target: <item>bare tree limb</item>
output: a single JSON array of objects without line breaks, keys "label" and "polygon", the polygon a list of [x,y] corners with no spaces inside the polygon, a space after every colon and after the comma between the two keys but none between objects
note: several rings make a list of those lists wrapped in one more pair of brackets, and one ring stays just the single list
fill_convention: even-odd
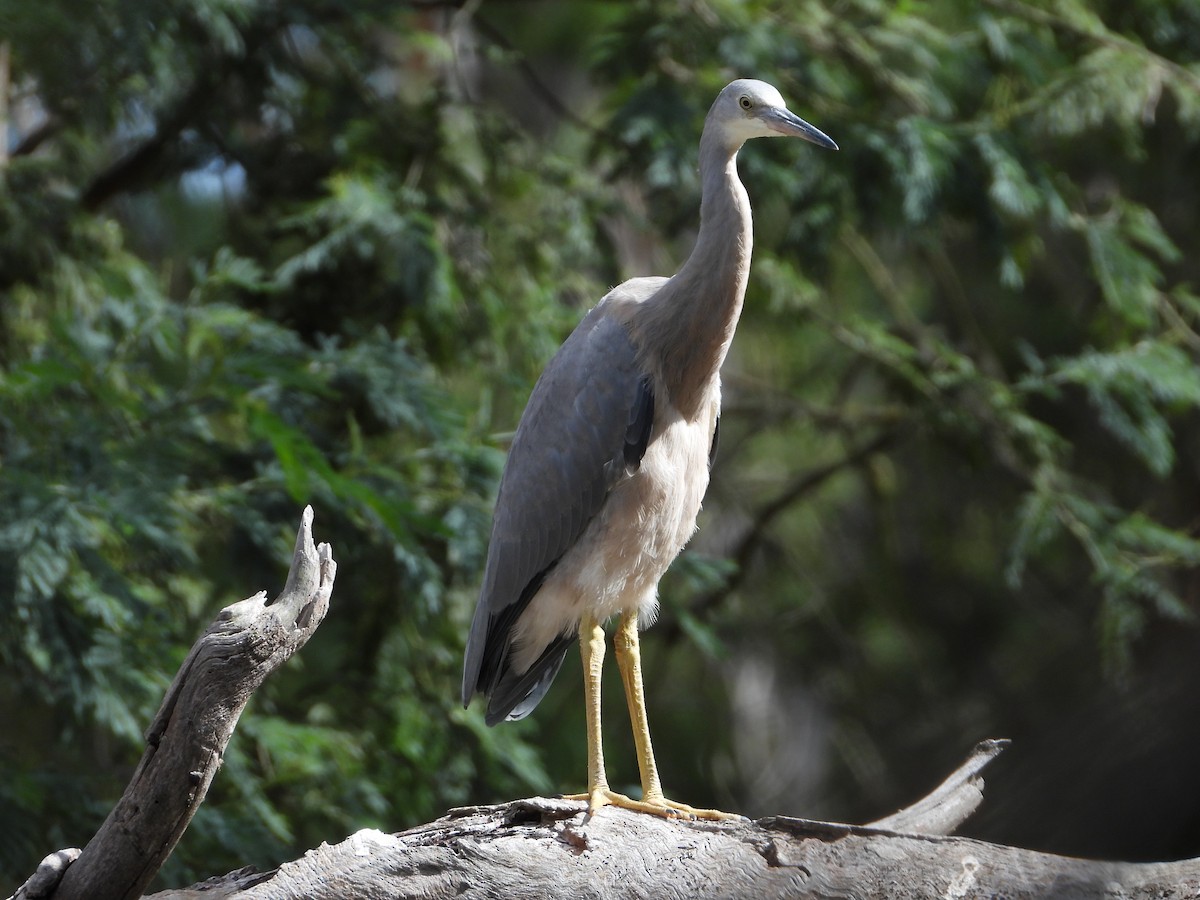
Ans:
[{"label": "bare tree limb", "polygon": [[[80,192],[80,203],[87,211],[96,211],[115,196],[141,187],[158,174],[178,146],[178,138],[189,128],[197,127],[204,116],[223,95],[217,87],[240,70],[256,64],[256,55],[286,24],[275,3],[264,3],[254,6],[254,14],[240,29],[240,47],[232,52],[222,48],[195,64],[191,82],[172,103],[155,113],[155,127],[153,133],[130,148],[93,176]],[[197,41],[203,41],[205,29],[196,19],[188,19],[188,25],[196,29]],[[332,3],[328,9],[335,15],[341,14]]]},{"label": "bare tree limb", "polygon": [[[313,511],[305,508],[286,585],[274,603],[262,592],[223,609],[187,655],[146,735],[148,746],[127,789],[102,826],[66,872],[53,896],[56,900],[114,900],[139,897],[177,843],[202,802],[221,763],[223,751],[250,696],[268,676],[306,642],[326,615],[336,572],[330,544],[314,545],[311,530]],[[15,896],[35,896],[25,886]]]},{"label": "bare tree limb", "polygon": [[[564,897],[615,898],[885,898],[1094,898],[1194,898],[1200,883],[1200,861],[1147,864],[1086,861],[996,845],[970,839],[780,817],[750,821],[714,823],[672,821],[609,807],[587,819],[583,802],[538,798],[498,806],[457,809],[437,821],[394,835],[366,829],[333,846],[325,844],[249,884],[245,872],[185,889],[152,895],[151,900],[267,900],[300,897],[322,900],[354,898],[519,898],[541,900]],[[939,805],[961,812],[960,789],[945,785],[898,816],[899,820],[946,822],[958,813],[930,814]],[[978,772],[1003,747],[1000,742],[985,742],[947,783],[979,785]]]},{"label": "bare tree limb", "polygon": [[160,117],[154,132],[96,174],[81,192],[80,201],[85,210],[95,211],[114,196],[142,184],[162,159],[170,145],[217,93],[213,87],[224,73],[220,67],[201,73],[170,110]]},{"label": "bare tree limb", "polygon": [[21,139],[11,152],[11,158],[16,158],[32,154],[43,142],[51,137],[61,129],[61,120],[54,116],[50,116],[35,127]]},{"label": "bare tree limb", "polygon": [[[154,894],[152,900],[420,898],[596,898],[884,898],[1106,898],[1171,900],[1200,897],[1200,860],[1137,864],[1074,859],[948,835],[980,804],[983,785],[981,771],[1008,742],[986,740],[933,792],[906,809],[864,827],[781,816],[716,823],[669,820],[609,807],[589,816],[583,801],[538,798],[494,806],[457,809],[437,821],[394,835],[367,829],[262,874],[247,868],[193,886]],[[259,594],[224,609],[189,653],[147,734],[148,748],[124,796],[85,850],[53,853],[15,897],[135,898],[156,873],[201,803],[245,702],[267,675],[306,642],[327,611],[336,569],[329,545],[313,546],[311,508],[304,511],[286,587],[274,604]]]},{"label": "bare tree limb", "polygon": [[870,823],[868,827],[896,832],[945,835],[951,834],[978,808],[983,798],[982,769],[1002,752],[1011,742],[1001,739],[990,739],[978,743],[967,760],[926,797],[914,804],[891,815]]}]

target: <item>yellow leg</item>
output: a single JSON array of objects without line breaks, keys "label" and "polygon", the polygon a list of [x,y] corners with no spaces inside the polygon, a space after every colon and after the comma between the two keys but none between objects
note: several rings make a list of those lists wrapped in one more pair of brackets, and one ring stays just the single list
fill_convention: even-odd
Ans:
[{"label": "yellow leg", "polygon": [[587,617],[581,623],[579,634],[582,655],[585,695],[588,762],[588,792],[589,814],[606,804],[609,791],[604,764],[601,722],[601,685],[603,664],[605,653],[605,637],[603,629],[593,618]]},{"label": "yellow leg", "polygon": [[680,815],[675,810],[668,810],[661,804],[650,804],[634,800],[609,788],[606,776],[603,754],[601,722],[601,686],[603,663],[605,652],[605,638],[603,628],[593,618],[587,617],[581,622],[579,631],[585,691],[588,768],[588,793],[583,795],[569,795],[568,799],[586,800],[588,804],[588,816],[594,815],[600,808],[610,804],[625,808],[664,815]]},{"label": "yellow leg", "polygon": [[605,636],[602,626],[590,617],[585,617],[581,622],[578,633],[582,655],[586,716],[588,771],[588,792],[582,795],[568,795],[567,799],[586,800],[588,804],[588,817],[594,814],[602,807],[613,803],[632,802],[625,797],[610,790],[607,782],[603,754],[601,719],[601,687],[603,664],[605,653]]},{"label": "yellow leg", "polygon": [[734,819],[741,817],[715,810],[698,809],[665,799],[660,784],[650,739],[642,682],[636,613],[622,616],[616,637],[616,654],[632,722],[644,797],[639,801],[611,790],[607,782],[603,754],[601,723],[601,682],[605,648],[604,628],[592,618],[586,616],[579,629],[585,691],[588,768],[588,792],[584,795],[570,795],[568,799],[587,800],[589,817],[607,804],[670,818]]},{"label": "yellow leg", "polygon": [[664,800],[650,736],[640,663],[640,645],[636,613],[626,613],[621,618],[614,640],[618,665],[621,675],[630,716],[643,792],[643,800],[647,802],[660,802]]},{"label": "yellow leg", "polygon": [[653,751],[645,702],[640,660],[640,647],[636,611],[622,614],[615,638],[615,651],[630,714],[643,792],[642,802],[631,807],[669,817],[716,819],[736,819],[740,816],[715,810],[699,809],[665,799],[663,794]]}]

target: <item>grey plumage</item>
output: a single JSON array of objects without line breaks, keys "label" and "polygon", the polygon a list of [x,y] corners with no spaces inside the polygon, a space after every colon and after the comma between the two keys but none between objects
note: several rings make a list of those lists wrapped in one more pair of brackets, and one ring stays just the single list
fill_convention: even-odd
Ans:
[{"label": "grey plumage", "polygon": [[588,633],[584,662],[596,667],[589,683],[589,778],[593,804],[619,801],[607,788],[599,747],[598,669],[603,657],[603,634],[595,627],[619,613],[624,637],[618,647],[626,689],[637,730],[645,800],[638,808],[692,810],[662,799],[644,720],[634,616],[647,624],[656,611],[658,580],[691,535],[708,480],[720,407],[720,370],[740,316],[752,252],[751,206],[736,171],[736,152],[748,138],[790,134],[835,149],[830,139],[788,111],[776,89],[760,81],[739,80],[724,88],[710,109],[700,143],[701,225],[694,250],[674,278],[633,278],[609,292],[570,335],[539,379],[520,422],[500,486],[482,589],[468,639],[461,698],[466,705],[477,691],[488,697],[487,723],[526,716],[541,699],[578,634]]},{"label": "grey plumage", "polygon": [[598,511],[615,483],[636,471],[651,434],[653,398],[626,329],[606,315],[601,303],[579,324],[540,376],[516,432],[498,496],[481,595],[469,636],[463,683],[464,706],[477,690],[488,696],[487,723],[526,716],[543,696],[575,637],[574,632],[544,649],[530,670],[517,673],[509,663],[512,638],[511,628],[553,566],[577,540]]}]

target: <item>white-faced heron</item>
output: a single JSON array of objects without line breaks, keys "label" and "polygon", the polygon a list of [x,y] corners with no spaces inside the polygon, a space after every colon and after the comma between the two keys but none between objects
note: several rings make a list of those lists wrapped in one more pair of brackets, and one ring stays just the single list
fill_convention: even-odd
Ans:
[{"label": "white-faced heron", "polygon": [[[587,714],[589,812],[611,804],[666,816],[722,817],[720,812],[696,809],[664,798],[651,745],[641,677],[638,630],[656,617],[658,581],[693,533],[715,451],[721,392],[719,373],[742,309],[752,251],[751,207],[736,170],[736,153],[749,138],[791,135],[836,150],[834,141],[789,111],[776,88],[757,80],[736,80],[721,90],[706,118],[698,152],[702,191],[700,228],[694,250],[675,276],[633,278],[610,291],[584,318],[541,374],[520,421],[500,484],[482,589],[467,642],[462,697],[465,705],[477,691],[487,696],[486,723],[526,717],[543,697],[575,638],[581,642]],[[640,802],[611,790],[607,782],[602,751],[600,687],[605,640],[602,624],[617,615],[615,650],[633,726],[643,793]]]}]

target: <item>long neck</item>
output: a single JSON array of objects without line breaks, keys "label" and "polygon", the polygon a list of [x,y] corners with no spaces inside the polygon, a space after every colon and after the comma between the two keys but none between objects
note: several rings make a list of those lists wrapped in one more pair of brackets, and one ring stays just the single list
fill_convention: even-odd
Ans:
[{"label": "long neck", "polygon": [[736,170],[736,150],[723,146],[714,129],[706,128],[701,140],[699,161],[702,186],[701,223],[695,247],[682,268],[646,306],[648,342],[643,345],[660,357],[662,376],[673,404],[685,415],[691,415],[707,396],[728,351],[741,312],[749,271],[752,247],[752,224],[749,200]]}]

